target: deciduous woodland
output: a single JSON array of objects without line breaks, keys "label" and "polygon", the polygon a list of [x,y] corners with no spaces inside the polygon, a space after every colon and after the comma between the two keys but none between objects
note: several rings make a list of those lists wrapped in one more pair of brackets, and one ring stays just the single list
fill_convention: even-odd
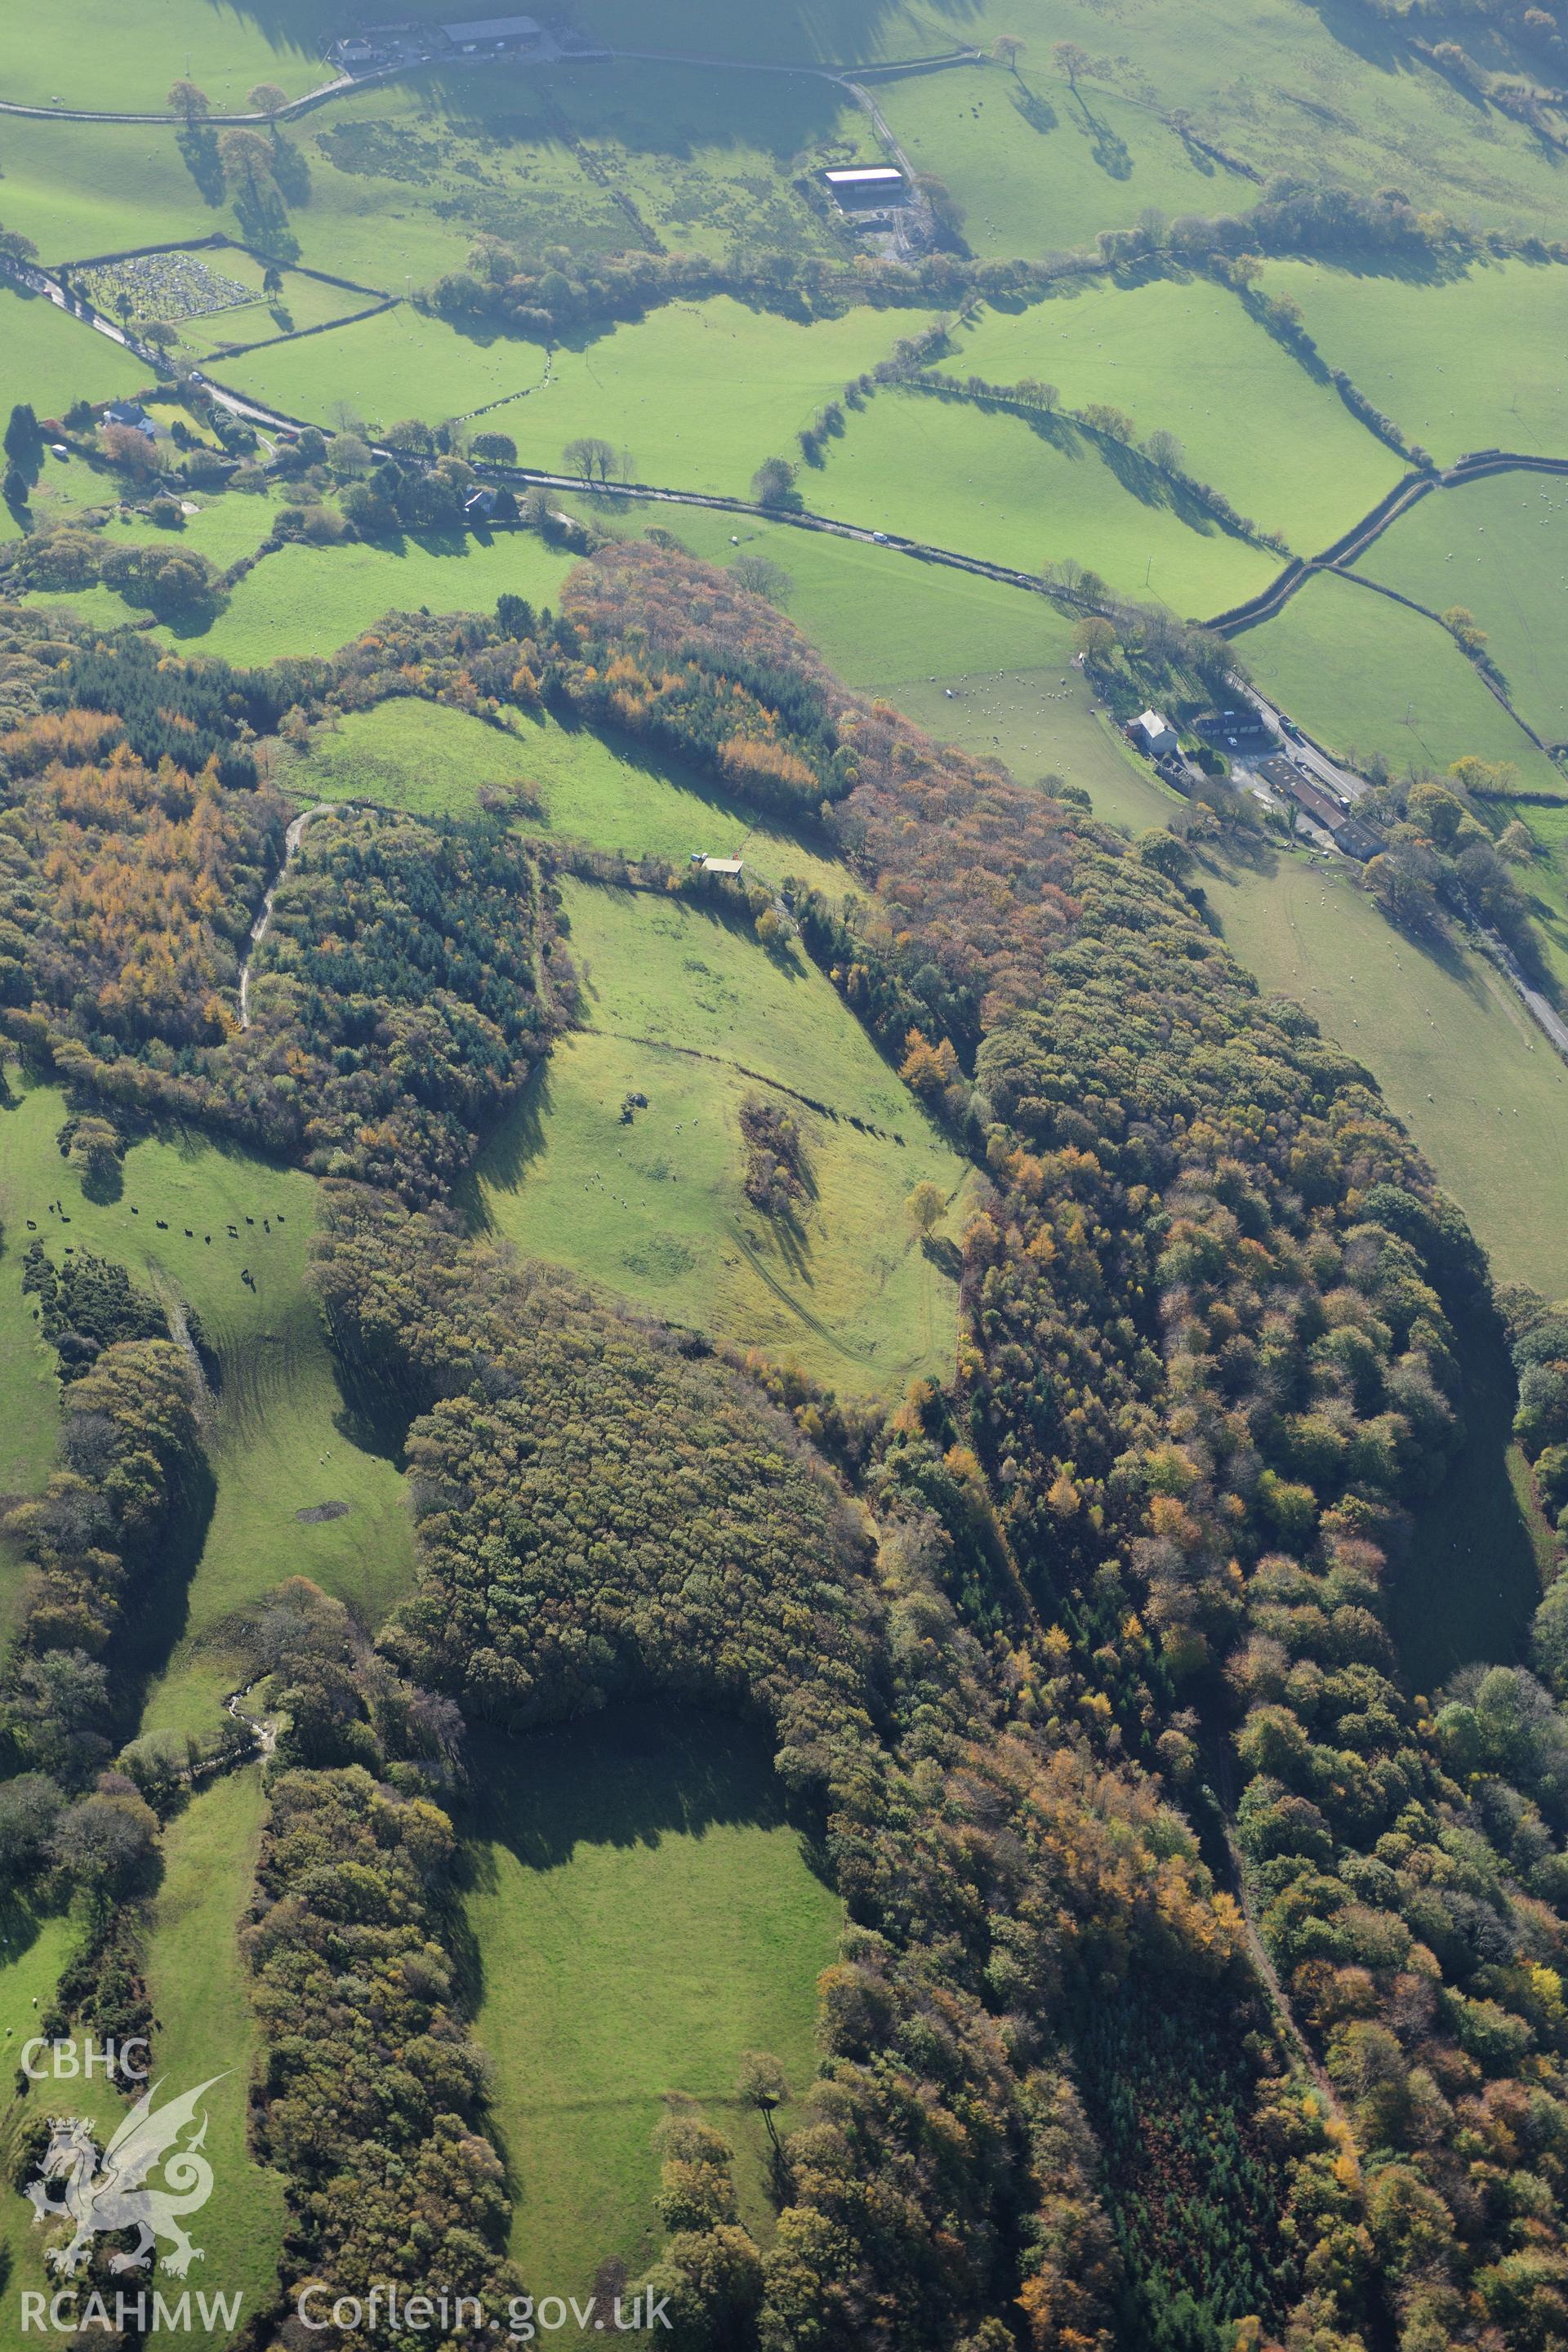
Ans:
[{"label": "deciduous woodland", "polygon": [[[776,608],[690,557],[645,541],[611,546],[571,573],[556,609],[387,615],[330,659],[251,672],[30,610],[6,614],[0,991],[11,1085],[58,1084],[77,1124],[64,1145],[111,1188],[142,1137],[181,1120],[319,1179],[310,1300],[353,1423],[408,1471],[417,1581],[374,1630],[278,1559],[271,1586],[226,1625],[236,1685],[278,1729],[261,1760],[269,1810],[240,1945],[257,2047],[249,2146],[287,2193],[279,2296],[251,2340],[294,2347],[303,2283],[504,2297],[544,2288],[510,2248],[530,2150],[499,2135],[462,1913],[466,1730],[525,1737],[637,1699],[714,1708],[761,1728],[846,1922],[817,1990],[817,2073],[775,2098],[766,2064],[747,2076],[775,2139],[763,2203],[742,2200],[730,2111],[674,2112],[661,2140],[660,2251],[626,2287],[667,2299],[680,2347],[760,2352],[1542,2352],[1568,2339],[1568,1643],[1557,1582],[1508,1664],[1454,1662],[1440,1688],[1412,1687],[1394,1606],[1426,1573],[1418,1529],[1477,1474],[1468,1375],[1512,1348],[1527,1498],[1545,1569],[1568,1488],[1568,1320],[1531,1294],[1493,1294],[1484,1255],[1365,1070],[1236,962],[1158,835],[1136,840],[845,687]],[[973,1194],[956,1238],[907,1238],[954,1259],[961,1332],[952,1369],[881,1402],[638,1313],[487,1231],[462,1181],[477,1150],[595,1019],[556,887],[568,866],[603,888],[690,894],[766,953],[810,959],[973,1166]],[[161,1761],[134,1738],[143,1686],[211,1506],[210,1337],[54,1232],[8,1233],[62,1373],[59,1464],[8,1523],[27,1569],[0,1692],[0,1862],[19,1901],[77,1906],[91,1924],[52,2021],[106,2033],[148,2013],[141,1937],[163,1823],[252,1748],[245,1718]],[[785,823],[844,888],[710,877],[552,835],[527,801],[436,821],[366,807],[315,815],[286,866],[271,742],[292,711],[319,725],[395,696],[423,696],[509,731],[541,711],[689,764],[726,804]],[[758,1096],[732,1150],[776,1221],[810,1176],[789,1108]]]}]

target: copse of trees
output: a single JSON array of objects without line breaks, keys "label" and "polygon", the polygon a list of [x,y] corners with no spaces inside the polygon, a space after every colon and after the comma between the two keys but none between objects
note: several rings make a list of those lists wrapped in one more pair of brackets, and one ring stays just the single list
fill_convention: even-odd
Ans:
[{"label": "copse of trees", "polygon": [[[486,2311],[504,2311],[524,2284],[504,2255],[510,2206],[500,2160],[483,2133],[483,2063],[463,2024],[454,1964],[443,1943],[452,1899],[455,1840],[448,1818],[425,1797],[399,1795],[359,1766],[339,1770],[286,1770],[274,1779],[254,1922],[243,1935],[265,2053],[256,2122],[259,2153],[289,2179],[294,2212],[282,2269],[286,2297],[312,2275],[342,2283],[398,2282],[408,2295],[475,2296]],[[395,2065],[377,2053],[396,2049]]]},{"label": "copse of trees", "polygon": [[435,825],[371,815],[317,824],[276,896],[268,936],[256,964],[253,1026],[202,1059],[193,1076],[207,1113],[298,1155],[319,1172],[363,1178],[424,1201],[445,1190],[468,1160],[483,1130],[529,1079],[570,1003],[570,964],[562,959],[560,1005],[538,986],[538,964],[552,952],[553,908],[526,849],[497,817]]},{"label": "copse of trees", "polygon": [[81,1787],[106,1758],[122,1695],[113,1687],[117,1637],[127,1604],[157,1571],[160,1546],[171,1519],[201,1471],[200,1446],[185,1359],[166,1339],[115,1340],[63,1391],[59,1463],[40,1496],[13,1509],[9,1531],[35,1569],[0,1694],[0,1735],[9,1770],[45,1772],[65,1787]]}]

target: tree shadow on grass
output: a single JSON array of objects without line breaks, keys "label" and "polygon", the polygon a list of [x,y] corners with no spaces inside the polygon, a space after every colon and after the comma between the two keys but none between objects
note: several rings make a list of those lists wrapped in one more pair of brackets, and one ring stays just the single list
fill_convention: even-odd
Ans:
[{"label": "tree shadow on grass", "polygon": [[189,1627],[189,1591],[204,1552],[216,1498],[216,1480],[204,1454],[187,1475],[184,1491],[152,1549],[134,1560],[129,1602],[116,1643],[115,1678],[122,1696],[119,1712],[124,1737],[133,1737],[151,1685],[161,1675]]},{"label": "tree shadow on grass", "polygon": [[1418,62],[1406,37],[1391,30],[1388,20],[1373,16],[1354,0],[1310,0],[1310,7],[1330,37],[1340,46],[1382,71],[1390,75],[1414,72]]},{"label": "tree shadow on grass", "polygon": [[1508,1459],[1516,1390],[1506,1336],[1490,1302],[1469,1303],[1446,1300],[1459,1344],[1466,1443],[1444,1482],[1415,1515],[1409,1543],[1393,1575],[1391,1619],[1404,1676],[1410,1690],[1427,1696],[1462,1665],[1478,1661],[1512,1663],[1524,1654],[1531,1616],[1540,1598],[1540,1578],[1531,1532],[1510,1479]]},{"label": "tree shadow on grass", "polygon": [[1017,77],[1017,85],[1011,94],[1012,105],[1029,128],[1043,136],[1058,129],[1059,118],[1048,100]]},{"label": "tree shadow on grass", "polygon": [[1113,180],[1123,181],[1131,176],[1133,166],[1131,152],[1126,142],[1110,123],[1092,110],[1080,89],[1074,87],[1069,91],[1070,101],[1075,104],[1081,118],[1085,135],[1090,140],[1092,161]]},{"label": "tree shadow on grass", "polygon": [[397,1394],[362,1368],[333,1358],[333,1370],[342,1402],[331,1417],[338,1435],[363,1453],[387,1462],[401,1474],[406,1467],[405,1442],[415,1410],[408,1400]]},{"label": "tree shadow on grass", "polygon": [[[773,1769],[771,1740],[761,1727],[731,1717],[650,1699],[634,1699],[564,1725],[520,1736],[486,1732],[474,1735],[469,1754],[470,1799],[463,1825],[472,1837],[505,1846],[531,1870],[563,1867],[580,1843],[655,1846],[667,1835],[701,1836],[712,1825],[742,1825],[814,1832],[817,1824],[796,1808]],[[472,1857],[470,1885],[493,1884],[493,1868],[481,1851]]]},{"label": "tree shadow on grass", "polygon": [[1107,467],[1121,488],[1146,508],[1163,509],[1202,536],[1234,535],[1211,509],[1130,444],[1120,442],[1110,436],[1085,429],[1063,415],[1023,410],[982,397],[967,398],[965,404],[994,415],[1014,416],[1062,457],[1079,462],[1092,456]]},{"label": "tree shadow on grass", "polygon": [[[535,1069],[520,1096],[496,1126],[470,1170],[454,1190],[454,1206],[470,1232],[494,1232],[495,1223],[485,1198],[485,1184],[508,1192],[520,1190],[533,1162],[546,1150],[548,1122],[552,1108],[551,1066],[547,1059]],[[580,974],[579,982],[586,995],[592,992]]]}]

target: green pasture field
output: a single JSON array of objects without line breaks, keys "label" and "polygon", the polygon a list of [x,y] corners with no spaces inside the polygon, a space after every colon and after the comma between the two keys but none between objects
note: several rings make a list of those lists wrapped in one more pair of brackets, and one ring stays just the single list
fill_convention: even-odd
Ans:
[{"label": "green pasture field", "polygon": [[[797,953],[773,956],[717,915],[682,902],[563,882],[571,949],[584,989],[585,1030],[563,1037],[526,1098],[481,1156],[466,1195],[469,1214],[531,1255],[566,1265],[668,1318],[795,1362],[840,1392],[897,1395],[913,1375],[935,1371],[950,1359],[956,1328],[956,1292],[937,1255],[923,1251],[904,1206],[917,1181],[932,1179],[949,1200],[948,1229],[969,1171],[875,1049],[827,980]],[[814,1190],[790,1227],[763,1217],[744,1199],[741,1106],[760,1094],[798,1120]],[[624,1097],[637,1090],[650,1097],[628,1127],[619,1120]],[[793,1097],[790,1088],[830,1108],[828,1116]],[[885,1132],[866,1135],[850,1124],[852,1115]]]},{"label": "green pasture field", "polygon": [[[164,126],[46,122],[6,119],[2,219],[32,237],[49,264],[199,237],[218,232],[237,239],[244,232],[234,210],[205,173],[206,192],[189,168],[175,129]],[[427,101],[411,86],[396,84],[333,103],[283,128],[282,135],[298,149],[310,178],[308,200],[289,206],[289,229],[300,250],[283,257],[357,282],[401,293],[462,265],[475,233],[463,220],[443,216],[416,184],[380,173],[339,171],[321,143],[322,135],[368,106],[392,121],[395,142],[406,142],[423,120]]]},{"label": "green pasture field", "polygon": [[1016,587],[919,562],[889,548],[695,510],[662,519],[690,551],[722,567],[742,554],[763,556],[790,574],[783,608],[846,684],[889,699],[940,740],[951,740],[978,757],[1000,758],[1024,782],[1055,773],[1090,791],[1098,813],[1138,827],[1162,821],[1175,803],[1096,709],[1092,691],[1070,662],[1073,621],[1043,597]]},{"label": "green pasture field", "polygon": [[977,757],[1000,760],[1023,782],[1057,776],[1089,792],[1095,816],[1134,834],[1171,822],[1184,803],[1134,751],[1074,670],[1067,673],[1072,683],[1064,697],[1058,671],[1002,670],[960,677],[949,701],[945,686],[915,685],[904,690],[903,708],[931,732]]},{"label": "green pasture field", "polygon": [[1472,666],[1440,624],[1345,578],[1320,572],[1289,601],[1278,617],[1245,633],[1237,642],[1260,685],[1321,742],[1350,756],[1384,755],[1398,773],[1413,767],[1446,768],[1466,753],[1515,764],[1526,789],[1560,792],[1563,776],[1486,688]]},{"label": "green pasture field", "polygon": [[1060,419],[1034,422],[915,393],[880,392],[827,447],[821,470],[803,470],[798,487],[808,507],[824,514],[1037,572],[1049,561],[1074,558],[1098,572],[1119,592],[1158,599],[1186,616],[1221,611],[1262,589],[1280,568],[1279,558],[1226,533],[1207,513],[1188,503],[1129,452],[1113,459],[1098,442]]},{"label": "green pasture field", "polygon": [[[121,1198],[90,1202],[54,1140],[67,1107],[58,1087],[27,1085],[12,1074],[16,1107],[0,1113],[0,1213],[6,1242],[0,1265],[0,1328],[16,1342],[3,1351],[8,1476],[19,1487],[42,1482],[56,1419],[52,1355],[33,1332],[32,1303],[19,1290],[30,1217],[58,1265],[68,1242],[123,1264],[142,1285],[196,1309],[222,1369],[207,1444],[217,1485],[183,1618],[160,1636],[172,1662],[149,1700],[143,1727],[179,1734],[216,1730],[218,1702],[234,1679],[216,1628],[226,1614],[295,1573],[308,1575],[374,1622],[412,1575],[412,1542],[397,1469],[344,1410],[304,1276],[318,1198],[314,1179],[193,1133],[176,1131],[133,1144],[125,1156]],[[297,1512],[330,1500],[348,1502],[349,1513],[326,1522],[300,1523]],[[68,1225],[47,1213],[52,1200],[63,1201]],[[247,1265],[257,1288],[240,1283]]]},{"label": "green pasture field", "polygon": [[[258,2056],[258,2032],[237,1933],[251,1899],[267,1803],[258,1766],[254,1765],[207,1784],[169,1823],[163,1835],[163,1877],[156,1896],[146,1955],[147,1986],[160,2026],[152,2053],[154,2067],[174,2095],[219,2075],[205,2103],[209,2118],[206,2150],[214,2173],[214,2190],[194,2233],[206,2252],[188,2281],[211,2294],[241,2292],[247,2316],[264,2309],[275,2290],[287,2220],[283,2177],[253,2160],[247,2147],[248,2095]],[[194,2326],[190,2341],[216,2347],[231,2339],[221,2328],[207,2333]]]},{"label": "green pasture field", "polygon": [[1568,742],[1568,482],[1551,477],[1522,473],[1485,477],[1427,496],[1404,515],[1361,558],[1355,569],[1439,613],[1458,604],[1469,609],[1488,635],[1487,652],[1504,676],[1514,708],[1547,743]]},{"label": "green pasture field", "polygon": [[291,415],[324,421],[337,400],[348,401],[376,428],[414,414],[433,421],[506,403],[477,422],[511,434],[526,464],[559,470],[565,443],[584,434],[605,438],[628,455],[634,478],[663,485],[744,495],[755,468],[769,456],[791,453],[795,435],[819,407],[921,323],[924,314],[856,309],[842,317],[801,323],[721,297],[702,304],[674,304],[549,359],[537,344],[512,338],[474,339],[406,306],[325,335],[251,353],[231,371],[253,397]]},{"label": "green pasture field", "polygon": [[[76,523],[85,511],[113,512],[121,492],[118,478],[105,467],[86,463],[73,455],[63,461],[46,452],[40,462],[40,469],[29,488],[27,520],[34,530]],[[22,527],[7,508],[0,504],[0,539],[18,536]]]},{"label": "green pasture field", "polygon": [[242,665],[335,650],[391,610],[491,611],[500,593],[510,590],[541,604],[552,602],[577,558],[521,530],[499,531],[489,540],[465,534],[401,539],[395,545],[348,542],[324,549],[294,542],[261,561],[235,588],[226,607],[205,632],[181,640]]},{"label": "green pasture field", "polygon": [[1568,991],[1568,803],[1550,807],[1525,803],[1497,803],[1492,813],[1495,819],[1520,816],[1534,838],[1538,851],[1529,867],[1515,869],[1515,877],[1523,892],[1531,899],[1537,929],[1543,942],[1550,963],[1564,991]]},{"label": "green pasture field", "polygon": [[321,16],[303,0],[283,0],[282,6],[218,8],[206,0],[145,0],[132,16],[113,0],[72,0],[68,21],[56,12],[17,12],[8,26],[0,97],[11,102],[114,110],[163,110],[170,86],[187,73],[207,93],[215,110],[244,110],[249,88],[263,81],[276,82],[294,98],[331,79],[320,56]]},{"label": "green pasture field", "polygon": [[[241,2294],[247,2315],[264,2308],[275,2287],[285,2220],[283,2179],[252,2161],[247,2148],[247,2102],[257,2040],[237,1930],[250,1896],[265,1804],[258,1769],[251,1768],[209,1785],[167,1824],[163,1840],[163,1875],[153,1903],[144,1965],[157,2026],[150,2053],[153,2075],[169,2099],[217,2077],[203,2104],[208,2119],[205,2150],[214,2168],[213,2193],[191,2230],[204,2254],[184,2283],[193,2292],[192,2345],[215,2347],[233,2339],[228,2331],[200,2326],[195,2294]],[[0,1916],[16,1948],[0,1950],[0,2000],[9,2065],[37,2025],[38,2008],[46,2008],[76,1938],[75,1922],[58,1915],[37,1922],[9,1903]],[[9,2348],[26,2340],[15,2323],[21,2291],[47,2289],[44,2236],[22,2196],[8,2189],[0,2198],[0,2252],[11,2269],[0,2342]],[[37,2084],[24,2101],[13,2096],[0,2130],[0,2144],[12,2145],[22,2125],[38,2111],[79,2113],[91,2119],[100,2149],[131,2110],[97,2078]],[[171,2300],[184,2289],[156,2273],[151,2280]],[[142,2273],[123,2282],[133,2296]]]},{"label": "green pasture field", "polygon": [[1568,267],[1513,260],[1479,262],[1447,282],[1432,283],[1384,271],[1373,261],[1363,270],[1295,260],[1270,260],[1263,283],[1267,291],[1294,298],[1326,363],[1343,368],[1370,399],[1444,465],[1482,448],[1568,457]]},{"label": "green pasture field", "polygon": [[98,584],[82,590],[33,592],[19,601],[30,609],[51,609],[68,613],[106,630],[134,625],[146,615],[128,604],[119,593]]},{"label": "green pasture field", "polygon": [[1203,877],[1227,942],[1266,989],[1296,998],[1344,1049],[1363,1060],[1487,1248],[1498,1280],[1530,1282],[1550,1297],[1568,1292],[1568,1071],[1506,982],[1485,960],[1460,950],[1427,953],[1394,929],[1341,867],[1301,853],[1266,854],[1257,870],[1234,865]]},{"label": "green pasture field", "polygon": [[[549,384],[525,409],[502,414],[498,420],[538,462],[558,465],[564,443],[581,432],[601,436],[629,452],[635,479],[693,489],[745,495],[756,467],[770,456],[797,457],[795,436],[826,402],[929,322],[926,312],[856,307],[842,316],[802,323],[721,297],[700,304],[675,304],[597,339],[581,352],[557,352]],[[803,473],[800,487],[809,506],[814,477]]]},{"label": "green pasture field", "polygon": [[[318,730],[304,756],[279,744],[273,758],[273,782],[301,803],[352,798],[426,815],[468,814],[479,806],[480,792],[526,786],[544,803],[543,822],[552,832],[631,856],[657,855],[683,868],[692,853],[742,854],[761,877],[777,885],[789,877],[820,888],[837,902],[854,884],[841,864],[803,846],[784,828],[755,820],[695,769],[624,739],[611,739],[546,718],[521,718],[511,733],[449,708],[409,698],[349,715],[335,730]],[[541,820],[524,816],[520,822],[531,831]]]},{"label": "green pasture field", "polygon": [[340,404],[346,404],[376,433],[405,417],[420,416],[432,424],[532,390],[545,376],[546,356],[538,345],[505,337],[471,338],[404,303],[320,336],[268,344],[232,360],[218,372],[249,397],[287,415],[330,426]]},{"label": "green pasture field", "polygon": [[1300,554],[1322,550],[1376,503],[1406,470],[1400,459],[1352,416],[1331,387],[1319,383],[1250,317],[1234,294],[1205,279],[1170,278],[1125,288],[1108,280],[1068,280],[1058,297],[1020,311],[984,310],[973,327],[955,330],[955,351],[940,371],[962,379],[973,373],[999,384],[1031,377],[1056,383],[1068,407],[1106,401],[1133,416],[1142,439],[1158,426],[1174,433],[1184,446],[1190,472],[1213,483],[1263,529],[1279,531]]},{"label": "green pasture field", "polygon": [[1048,48],[1038,48],[1022,65],[1019,79],[984,66],[878,82],[877,100],[917,171],[939,178],[961,206],[963,240],[975,256],[995,257],[1092,247],[1100,229],[1131,227],[1150,205],[1168,214],[1246,210],[1258,192],[1245,176],[1226,173],[1189,149],[1154,111],[1100,84],[1081,80],[1076,95],[1050,66]]},{"label": "green pasture field", "polygon": [[466,1909],[483,1979],[475,2032],[494,2064],[492,2109],[516,2198],[511,2249],[534,2295],[585,2294],[601,2262],[618,2256],[637,2277],[663,2242],[653,2202],[660,2179],[652,2137],[668,2115],[691,2105],[733,2146],[742,2216],[764,2243],[770,2232],[766,2142],[760,2118],[734,2096],[742,2053],[761,2048],[778,2059],[797,2098],[815,2074],[816,1979],[836,1957],[843,1914],[838,1899],[813,1873],[763,1746],[733,1725],[658,1706],[616,1706],[602,1717],[515,1740],[475,1739]]},{"label": "green pasture field", "polygon": [[[1222,0],[1202,10],[1161,0],[1123,0],[1112,20],[1094,0],[984,0],[958,17],[943,0],[913,0],[900,7],[848,0],[848,6],[811,14],[889,57],[931,55],[1009,34],[1025,38],[1021,81],[1059,112],[1050,49],[1064,37],[1083,47],[1093,62],[1080,83],[1091,114],[1107,129],[1107,168],[1089,162],[1081,175],[1117,195],[1146,183],[1137,205],[1215,215],[1246,213],[1257,185],[1193,143],[1176,150],[1192,164],[1179,195],[1162,196],[1148,172],[1146,140],[1177,135],[1163,126],[1183,112],[1198,140],[1265,179],[1281,172],[1316,182],[1325,174],[1363,192],[1397,184],[1421,206],[1439,206],[1459,220],[1503,224],[1521,234],[1561,235],[1566,213],[1559,159],[1524,126],[1460,93],[1390,24],[1377,39],[1289,0]],[[1530,75],[1525,59],[1487,48],[1487,33],[1467,23],[1460,37],[1477,56]],[[1080,240],[1045,226],[1035,246],[1066,246]],[[923,158],[929,168],[949,177],[940,144]],[[1037,148],[1063,141],[1060,128],[1036,138]],[[951,78],[932,76],[938,106]],[[1119,133],[1131,152],[1121,157],[1111,143]]]},{"label": "green pasture field", "polygon": [[[90,467],[78,457],[60,465],[47,457],[29,509],[36,528],[69,525],[89,508],[110,518],[100,526],[103,542],[134,542],[186,547],[204,555],[221,572],[241,556],[255,553],[270,531],[273,516],[293,495],[284,487],[259,493],[227,493],[203,489],[180,493],[191,509],[177,530],[163,528],[133,510],[121,513],[117,506],[122,485],[106,470]],[[22,603],[64,604],[105,621],[146,619],[145,610],[132,606],[116,591],[97,585],[86,590],[29,592]]]},{"label": "green pasture field", "polygon": [[225,571],[241,556],[254,554],[270,533],[274,515],[292,496],[286,487],[256,493],[195,490],[180,493],[184,501],[197,510],[185,515],[179,529],[166,529],[134,512],[116,517],[105,525],[101,536],[105,543],[126,542],[187,548],[207,558],[217,571]]},{"label": "green pasture field", "polygon": [[60,415],[79,397],[99,402],[148,388],[148,371],[144,363],[104,335],[66,313],[42,295],[26,295],[7,287],[0,287],[0,401],[7,415],[15,403],[29,402],[39,418]]},{"label": "green pasture field", "polygon": [[222,275],[254,289],[252,301],[192,318],[183,323],[182,345],[194,356],[222,362],[226,347],[322,327],[363,310],[377,298],[375,291],[354,291],[297,269],[285,269],[281,289],[270,297],[263,292],[264,265],[247,253],[230,247],[211,255],[211,266]]}]

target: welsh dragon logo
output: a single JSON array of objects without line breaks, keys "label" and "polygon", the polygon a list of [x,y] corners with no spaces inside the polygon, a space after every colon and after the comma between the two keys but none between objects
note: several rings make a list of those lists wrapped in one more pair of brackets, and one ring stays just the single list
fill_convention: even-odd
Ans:
[{"label": "welsh dragon logo", "polygon": [[[39,2221],[70,2221],[75,2232],[67,2246],[50,2250],[47,2260],[61,2275],[74,2276],[86,2260],[95,2236],[131,2228],[140,2231],[137,2244],[110,2257],[110,2269],[116,2273],[150,2267],[157,2241],[173,2242],[160,2268],[179,2278],[203,2255],[182,2224],[206,2202],[215,2182],[211,2165],[201,2152],[208,2126],[205,2114],[193,2137],[181,2147],[179,2136],[195,2123],[201,2101],[221,2074],[159,2107],[152,2105],[162,2084],[154,2083],[117,2128],[100,2159],[89,2125],[80,2117],[55,2117],[39,2176],[26,2189]],[[161,2167],[164,2186],[150,2189],[146,2179]],[[58,2200],[49,2193],[54,2182],[61,2183]]]}]

